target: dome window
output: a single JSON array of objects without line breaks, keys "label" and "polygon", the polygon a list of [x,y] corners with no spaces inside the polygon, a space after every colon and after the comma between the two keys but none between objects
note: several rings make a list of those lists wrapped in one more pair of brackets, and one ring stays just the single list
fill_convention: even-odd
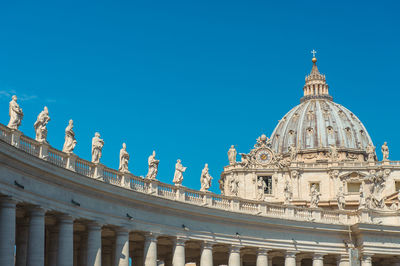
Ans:
[{"label": "dome window", "polygon": [[334,131],[332,126],[328,126],[327,128],[327,132],[330,136],[331,135],[335,132]]},{"label": "dome window", "polygon": [[313,133],[313,128],[309,127],[308,129],[307,127],[307,133],[310,135],[314,134]]}]

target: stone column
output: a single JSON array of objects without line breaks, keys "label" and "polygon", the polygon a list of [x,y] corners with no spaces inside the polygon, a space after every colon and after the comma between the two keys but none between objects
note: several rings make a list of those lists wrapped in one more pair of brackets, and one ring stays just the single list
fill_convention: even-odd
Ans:
[{"label": "stone column", "polygon": [[14,264],[14,254],[15,238],[16,216],[16,202],[9,198],[3,198],[0,202],[0,236],[1,234],[0,241],[0,265],[10,266]]},{"label": "stone column", "polygon": [[73,266],[74,257],[73,250],[73,218],[66,215],[64,215],[59,218],[59,226],[58,243],[58,247],[57,266]]},{"label": "stone column", "polygon": [[313,256],[313,264],[311,265],[316,266],[322,266],[324,265],[323,261],[323,257],[325,254],[318,253],[314,253]]},{"label": "stone column", "polygon": [[116,231],[115,252],[115,266],[129,266],[129,234],[128,230],[123,229],[119,229]]},{"label": "stone column", "polygon": [[48,265],[57,265],[58,247],[58,237],[59,239],[58,232],[58,228],[51,228],[49,232],[49,236],[48,259]]},{"label": "stone column", "polygon": [[302,260],[302,258],[296,258],[296,266],[301,266]]},{"label": "stone column", "polygon": [[87,261],[86,265],[89,266],[101,266],[101,245],[102,247],[101,238],[101,226],[95,223],[90,223],[92,224],[88,224],[87,248]]},{"label": "stone column", "polygon": [[203,242],[201,249],[200,266],[213,266],[213,247],[212,243],[207,242]]},{"label": "stone column", "polygon": [[287,251],[285,255],[285,266],[296,266],[296,253],[298,252],[288,251]]},{"label": "stone column", "polygon": [[16,237],[16,258],[15,265],[18,266],[26,266],[27,258],[28,235],[29,231],[29,225],[28,221],[24,221],[24,222],[17,226]]},{"label": "stone column", "polygon": [[256,266],[271,266],[272,264],[273,263],[269,264],[268,251],[270,250],[262,248],[258,248],[257,253]]},{"label": "stone column", "polygon": [[45,229],[45,211],[40,208],[33,208],[30,212],[29,231],[29,235],[27,257],[27,266],[43,266],[45,261]]},{"label": "stone column", "polygon": [[229,258],[228,265],[231,266],[241,266],[240,248],[239,246],[231,246],[229,250]]},{"label": "stone column", "polygon": [[185,266],[185,243],[186,239],[181,237],[177,237],[174,241],[173,251],[172,266]]},{"label": "stone column", "polygon": [[337,266],[349,266],[350,264],[349,255],[347,254],[342,254],[337,257]]},{"label": "stone column", "polygon": [[361,266],[372,266],[372,255],[370,254],[363,254],[361,260]]},{"label": "stone column", "polygon": [[144,251],[144,266],[157,266],[157,235],[151,233],[147,233],[145,236]]}]

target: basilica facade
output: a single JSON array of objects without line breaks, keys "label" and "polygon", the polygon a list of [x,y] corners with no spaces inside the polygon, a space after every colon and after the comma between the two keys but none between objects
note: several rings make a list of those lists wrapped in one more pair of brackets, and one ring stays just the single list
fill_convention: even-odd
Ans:
[{"label": "basilica facade", "polygon": [[12,97],[9,107],[10,120],[7,125],[0,123],[0,266],[7,266],[179,266],[192,265],[207,266],[218,265],[241,266],[323,266],[367,266],[400,265],[400,162],[390,160],[387,142],[379,146],[384,158],[377,158],[374,145],[366,129],[356,115],[341,105],[334,102],[324,75],[317,69],[317,59],[313,56],[311,73],[306,77],[300,104],[292,109],[281,119],[270,137],[261,135],[250,150],[240,154],[233,145],[228,151],[228,165],[224,167],[219,183],[221,195],[209,191],[212,180],[206,163],[200,177],[201,191],[182,186],[185,168],[178,159],[172,185],[157,180],[159,162],[154,151],[148,158],[148,174],[144,177],[135,176],[129,169],[129,154],[124,143],[119,154],[120,164],[118,170],[109,168],[101,163],[104,142],[98,132],[92,138],[92,157],[90,161],[77,156],[74,152],[76,142],[73,121],[69,121],[65,131],[65,141],[61,150],[47,143],[47,124],[51,121],[49,111],[45,106],[34,124],[35,138],[30,138],[18,129],[25,115],[16,96]]}]

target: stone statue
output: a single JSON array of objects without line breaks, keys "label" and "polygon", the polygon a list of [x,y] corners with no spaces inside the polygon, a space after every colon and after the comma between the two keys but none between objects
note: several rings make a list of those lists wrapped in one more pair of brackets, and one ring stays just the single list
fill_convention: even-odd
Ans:
[{"label": "stone statue", "polygon": [[36,136],[36,141],[41,142],[48,142],[46,141],[47,137],[47,124],[50,120],[48,109],[46,106],[45,106],[43,111],[41,111],[37,118],[36,123],[35,121],[34,125]]},{"label": "stone statue", "polygon": [[230,181],[230,183],[229,183],[231,195],[236,196],[237,196],[238,192],[239,184],[239,180],[235,177],[233,177]]},{"label": "stone statue", "polygon": [[384,142],[384,143],[381,148],[382,153],[383,157],[383,161],[388,161],[389,153],[389,149],[387,143],[388,142]]},{"label": "stone statue", "polygon": [[264,180],[263,181],[262,177],[259,177],[257,180],[257,194],[256,196],[257,200],[264,201],[265,195],[266,184]]},{"label": "stone statue", "polygon": [[338,157],[339,157],[338,154],[338,153],[336,145],[332,144],[329,146],[330,150],[330,159],[333,161],[337,161]]},{"label": "stone statue", "polygon": [[313,184],[311,188],[311,195],[310,208],[318,208],[318,206],[320,198],[321,193],[317,190],[316,184]]},{"label": "stone statue", "polygon": [[360,187],[359,194],[360,192],[359,201],[359,208],[357,209],[365,209],[367,207],[365,194],[364,192],[363,185],[361,185]]},{"label": "stone statue", "polygon": [[66,153],[73,153],[73,151],[75,147],[77,142],[75,139],[75,134],[73,130],[73,120],[69,120],[69,123],[65,130],[65,140],[62,151]]},{"label": "stone statue", "polygon": [[295,161],[297,157],[297,149],[295,145],[293,144],[288,148],[290,155],[290,159],[291,161]]},{"label": "stone statue", "polygon": [[158,171],[159,160],[155,159],[156,152],[154,150],[152,154],[148,158],[148,172],[146,176],[147,179],[156,179]]},{"label": "stone statue", "polygon": [[385,178],[383,171],[379,170],[381,171],[376,172],[372,169],[370,176],[369,174],[366,178],[371,182],[370,193],[370,207],[374,209],[382,209],[386,206],[385,203],[385,198],[386,198],[383,194],[384,190]]},{"label": "stone statue", "polygon": [[236,162],[237,151],[236,150],[233,144],[228,151],[228,155],[229,163],[230,165],[234,165]]},{"label": "stone statue", "polygon": [[345,196],[343,191],[343,187],[341,186],[340,185],[339,190],[337,196],[337,201],[339,210],[344,210],[345,206]]},{"label": "stone statue", "polygon": [[218,182],[219,182],[219,187],[222,195],[225,195],[225,178],[220,178]]},{"label": "stone statue", "polygon": [[371,162],[375,161],[375,147],[371,144],[373,143],[371,143],[367,145],[366,149],[367,157],[368,157],[367,161]]},{"label": "stone statue", "polygon": [[128,166],[129,161],[130,157],[130,156],[126,149],[126,143],[123,143],[120,151],[119,160],[119,171],[122,173],[129,173]]},{"label": "stone statue", "polygon": [[242,167],[248,168],[250,164],[251,159],[251,155],[250,154],[240,153],[241,157],[241,161],[240,164],[244,166]]},{"label": "stone statue", "polygon": [[99,163],[102,155],[102,149],[104,145],[104,143],[103,139],[100,139],[100,135],[97,131],[92,139],[92,163]]},{"label": "stone statue", "polygon": [[18,128],[21,124],[22,120],[24,114],[23,113],[22,108],[20,108],[17,102],[17,96],[13,94],[12,99],[9,104],[9,113],[10,119],[8,125],[9,128],[13,129],[18,130]]},{"label": "stone statue", "polygon": [[286,181],[285,183],[284,192],[283,190],[284,194],[284,203],[285,205],[289,205],[292,199],[293,194],[292,191],[291,187],[290,186],[289,181]]},{"label": "stone statue", "polygon": [[210,189],[212,179],[213,179],[211,175],[209,173],[208,164],[205,164],[205,166],[202,171],[200,180],[201,182],[201,187],[200,191],[208,191],[209,187]]},{"label": "stone statue", "polygon": [[183,174],[185,171],[187,167],[183,167],[183,166],[180,159],[178,159],[176,164],[175,167],[175,171],[173,180],[173,184],[174,182],[176,186],[181,186],[183,179]]}]

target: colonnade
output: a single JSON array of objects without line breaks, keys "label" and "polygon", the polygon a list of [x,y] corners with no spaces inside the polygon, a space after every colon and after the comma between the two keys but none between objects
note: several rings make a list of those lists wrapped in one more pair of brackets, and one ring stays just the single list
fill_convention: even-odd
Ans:
[{"label": "colonnade", "polygon": [[[28,217],[18,217],[20,221],[17,228],[17,202],[8,197],[2,197],[0,201],[0,265],[5,266],[11,265],[24,266],[129,266],[131,257],[133,266],[159,266],[158,241],[160,235],[150,232],[141,232],[144,239],[142,257],[133,257],[132,247],[130,249],[130,233],[127,228],[119,227],[113,227],[114,236],[113,246],[110,251],[103,250],[104,239],[102,235],[104,228],[100,224],[90,221],[85,221],[85,230],[79,234],[80,238],[75,240],[76,232],[74,225],[76,221],[73,217],[63,214],[52,215],[58,222],[46,234],[46,211],[39,207],[32,206],[24,207]],[[186,236],[169,237],[172,241],[171,260],[165,260],[164,265],[183,266],[188,262],[185,245],[189,241],[196,241],[199,245],[199,259],[194,261],[199,266],[212,266],[215,262],[215,254],[214,246],[222,244],[208,241],[194,240]],[[277,251],[265,248],[252,247],[256,258],[253,264],[244,263],[241,251],[244,247],[240,245],[225,244],[228,255],[225,264],[231,266],[253,265],[260,266],[272,266],[272,254]],[[280,254],[283,254],[283,261],[273,265],[300,266],[304,257],[304,252],[279,250]],[[326,253],[306,253],[313,266],[323,266]],[[337,260],[335,264],[325,263],[325,265],[349,266],[349,258],[347,254],[337,255],[330,254],[331,257],[336,256]],[[361,260],[361,266],[372,266],[372,254],[363,254]],[[106,251],[109,255],[105,256]]]}]

